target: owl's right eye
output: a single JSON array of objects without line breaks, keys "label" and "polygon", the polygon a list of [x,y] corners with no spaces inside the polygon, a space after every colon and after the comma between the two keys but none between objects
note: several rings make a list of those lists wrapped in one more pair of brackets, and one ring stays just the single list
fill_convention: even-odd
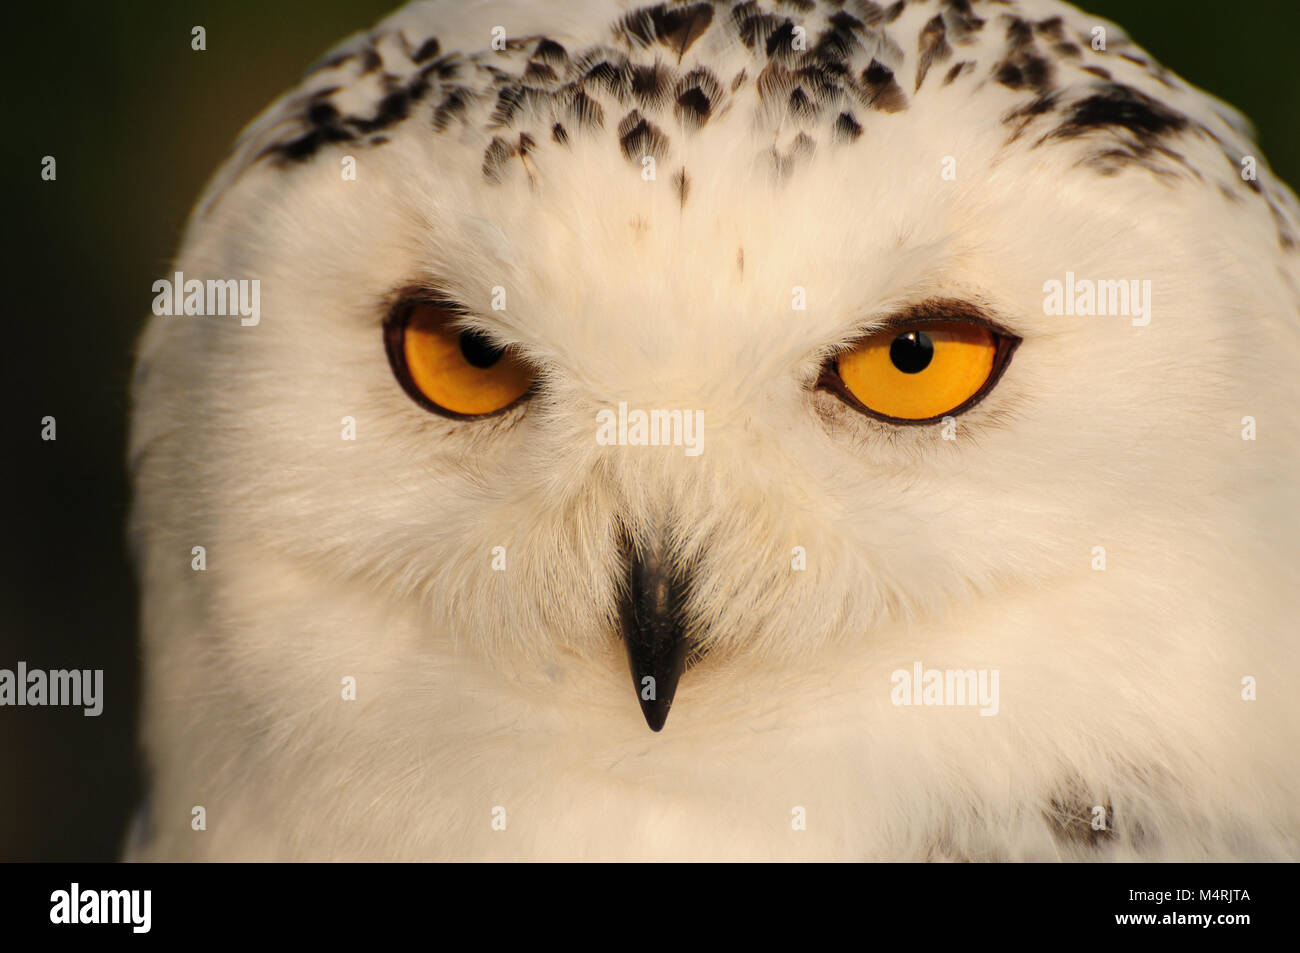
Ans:
[{"label": "owl's right eye", "polygon": [[972,316],[969,308],[958,303],[933,302],[909,310],[897,319],[842,351],[824,368],[818,384],[864,414],[895,425],[929,424],[971,408],[992,390],[1022,339]]},{"label": "owl's right eye", "polygon": [[412,301],[397,307],[385,326],[385,346],[395,376],[409,396],[426,409],[454,419],[482,418],[502,412],[524,399],[531,391],[536,377],[530,366],[508,348],[497,346],[483,332],[458,326],[461,316],[451,306],[429,301]]}]

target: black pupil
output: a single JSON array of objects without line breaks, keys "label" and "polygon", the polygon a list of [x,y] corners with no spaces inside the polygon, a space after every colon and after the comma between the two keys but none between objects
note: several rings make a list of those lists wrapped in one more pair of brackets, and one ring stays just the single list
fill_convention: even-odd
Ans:
[{"label": "black pupil", "polygon": [[891,344],[890,357],[895,367],[903,373],[914,374],[923,370],[932,362],[934,350],[933,343],[929,336],[920,331],[910,331],[899,335]]},{"label": "black pupil", "polygon": [[472,331],[462,331],[459,336],[459,343],[461,351],[466,361],[475,367],[481,369],[490,367],[499,361],[503,353],[504,349],[495,345],[482,332]]}]

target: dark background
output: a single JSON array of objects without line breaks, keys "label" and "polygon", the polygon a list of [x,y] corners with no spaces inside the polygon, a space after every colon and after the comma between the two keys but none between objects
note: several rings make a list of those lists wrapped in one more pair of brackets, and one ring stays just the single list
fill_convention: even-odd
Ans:
[{"label": "dark background", "polygon": [[[142,785],[135,744],[137,687],[136,599],[123,531],[129,496],[123,460],[131,348],[150,308],[152,280],[166,274],[190,206],[241,128],[336,41],[370,25],[393,6],[388,0],[274,0],[65,2],[7,8],[3,148],[6,206],[4,257],[12,296],[4,317],[5,471],[11,481],[0,567],[0,668],[103,668],[104,714],[86,719],[79,708],[0,708],[0,860],[114,860]],[[1285,180],[1300,184],[1300,79],[1294,48],[1300,33],[1298,0],[1091,0],[1084,8],[1123,25],[1132,37],[1172,70],[1240,108],[1258,124],[1263,152]],[[191,30],[196,24],[207,28],[207,51],[191,51]],[[58,440],[42,442],[40,419],[57,417]],[[57,159],[57,181],[40,180],[41,158]]]}]

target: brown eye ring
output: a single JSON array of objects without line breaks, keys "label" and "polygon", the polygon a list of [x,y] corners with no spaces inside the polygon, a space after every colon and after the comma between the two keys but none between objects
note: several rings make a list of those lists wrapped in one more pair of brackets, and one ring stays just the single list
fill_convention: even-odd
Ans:
[{"label": "brown eye ring", "polygon": [[510,349],[497,346],[479,331],[460,327],[460,320],[470,313],[451,300],[427,295],[416,295],[400,301],[388,314],[383,329],[385,350],[393,373],[402,389],[418,406],[451,420],[472,421],[501,415],[531,397],[536,389],[535,372]]},{"label": "brown eye ring", "polygon": [[[878,329],[836,353],[824,364],[814,387],[832,393],[859,413],[896,426],[918,426],[934,424],[946,417],[961,415],[978,404],[995,388],[1022,339],[993,322],[969,304],[958,301],[935,301],[912,307]],[[948,355],[962,353],[979,355],[976,367],[961,368],[961,360],[941,362],[931,369],[931,352],[909,363],[906,346],[900,353],[898,344],[913,345],[919,340],[932,349],[931,337],[944,342]],[[938,394],[929,400],[932,405],[923,413],[914,409],[927,403],[925,397],[911,396],[912,414],[884,412],[870,404],[909,403],[906,396],[890,395],[888,389],[916,391],[918,382],[927,380],[925,370],[930,370],[928,387],[938,380]],[[954,365],[969,378],[965,384],[943,380]],[[845,381],[843,364],[848,358],[856,388]],[[884,400],[864,399],[863,390],[875,390],[878,397],[884,388]],[[884,362],[887,355],[894,355],[893,368]]]}]

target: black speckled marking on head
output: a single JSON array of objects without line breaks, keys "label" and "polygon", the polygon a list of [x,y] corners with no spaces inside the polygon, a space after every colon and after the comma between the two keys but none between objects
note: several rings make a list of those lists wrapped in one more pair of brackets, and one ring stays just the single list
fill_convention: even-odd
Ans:
[{"label": "black speckled marking on head", "polygon": [[679,199],[679,207],[684,209],[690,190],[690,178],[684,167],[675,173],[672,180]]},{"label": "black speckled marking on head", "polygon": [[532,55],[532,60],[559,69],[567,65],[568,57],[565,47],[555,41],[548,38],[542,38],[538,43]]},{"label": "black speckled marking on head", "polygon": [[614,24],[614,34],[633,48],[645,48],[657,42],[674,53],[679,61],[697,40],[707,31],[713,20],[713,6],[708,3],[697,3],[687,6],[672,6],[660,4],[631,11]]},{"label": "black speckled marking on head", "polygon": [[802,86],[796,86],[792,91],[788,100],[788,108],[791,115],[797,119],[805,120],[814,118],[818,112],[817,107]]},{"label": "black speckled marking on head", "polygon": [[427,70],[422,70],[410,79],[405,89],[411,104],[421,102],[431,89],[431,81],[429,75],[435,68],[430,66]]},{"label": "black speckled marking on head", "polygon": [[1015,90],[1029,89],[1041,92],[1050,89],[1053,69],[1051,62],[1032,52],[1018,51],[1008,56],[995,70],[996,81],[1001,84]]},{"label": "black speckled marking on head", "polygon": [[[505,51],[446,51],[438,37],[378,30],[312,68],[338,72],[287,98],[275,123],[267,123],[250,162],[269,155],[277,165],[301,165],[326,146],[355,142],[377,147],[428,98],[432,130],[487,139],[482,172],[489,182],[506,182],[514,158],[533,184],[538,171],[528,157],[539,145],[524,128],[537,130],[543,147],[574,146],[578,136],[612,132],[616,115],[619,149],[634,165],[644,156],[667,157],[673,127],[690,137],[736,107],[753,109],[756,132],[774,132],[777,145],[765,153],[781,178],[814,155],[817,141],[843,147],[868,137],[866,127],[912,105],[899,80],[914,80],[914,97],[926,96],[923,85],[933,71],[932,92],[972,75],[976,92],[990,82],[1024,94],[1000,119],[1010,130],[1009,145],[1034,128],[1033,146],[1097,136],[1076,164],[1104,176],[1135,166],[1168,182],[1191,179],[1215,189],[1221,176],[1195,168],[1178,140],[1192,137],[1211,138],[1229,159],[1253,147],[1251,131],[1225,110],[1219,115],[1235,134],[1217,134],[1218,122],[1196,123],[1154,96],[1114,79],[1139,71],[1154,82],[1181,89],[1166,71],[1121,35],[1111,36],[1108,57],[1085,54],[1091,39],[1082,22],[1069,16],[1027,17],[1017,0],[666,0],[641,6],[611,22],[605,42],[573,49],[543,35],[507,38]],[[1295,249],[1289,199],[1265,182],[1222,181],[1238,201],[1257,197],[1267,203],[1284,248]],[[698,61],[680,65],[686,55],[725,50],[729,43],[746,48],[753,57],[724,79]],[[373,98],[353,113],[335,93],[362,80]],[[684,166],[671,178],[683,208],[691,187]],[[901,44],[890,35],[905,18],[909,35]],[[715,25],[727,35],[708,39]]]},{"label": "black speckled marking on head", "polygon": [[414,63],[423,63],[437,56],[440,51],[440,44],[437,37],[431,37],[426,40],[411,54],[411,58]]},{"label": "black speckled marking on head", "polygon": [[509,124],[521,107],[525,96],[525,87],[519,84],[513,84],[500,88],[497,92],[497,101],[490,118],[490,123],[495,126],[501,126]]},{"label": "black speckled marking on head", "polygon": [[447,81],[457,78],[465,65],[458,55],[447,55],[441,57],[422,69],[419,74],[425,78],[435,77],[441,81]]},{"label": "black speckled marking on head", "polygon": [[620,146],[624,156],[631,162],[639,165],[645,156],[652,156],[659,162],[667,155],[669,147],[668,137],[656,126],[648,120],[637,110],[633,109],[619,123],[618,131]]},{"label": "black speckled marking on head", "polygon": [[630,79],[630,68],[625,57],[615,52],[598,48],[580,55],[575,62],[571,71],[579,81],[595,92],[611,94],[621,101],[626,97]]},{"label": "black speckled marking on head", "polygon": [[770,62],[760,73],[756,81],[756,86],[760,100],[766,103],[785,102],[798,84],[791,71],[781,64],[776,62]]},{"label": "black speckled marking on head", "polygon": [[672,83],[672,72],[663,64],[657,61],[649,65],[632,65],[629,72],[631,93],[642,108],[653,110],[660,109],[668,103],[671,97]]},{"label": "black speckled marking on head", "polygon": [[964,73],[973,72],[975,65],[975,61],[960,61],[952,66],[945,75],[942,85],[948,86]]},{"label": "black speckled marking on head", "polygon": [[1065,119],[1049,134],[1051,139],[1072,139],[1103,129],[1127,131],[1143,144],[1152,144],[1164,136],[1181,132],[1189,126],[1186,116],[1126,84],[1110,82],[1098,85],[1097,91],[1073,105]]},{"label": "black speckled marking on head", "polygon": [[893,71],[874,58],[864,72],[862,78],[862,84],[865,92],[864,103],[870,108],[889,113],[899,112],[907,108],[907,98],[895,79]]},{"label": "black speckled marking on head", "polygon": [[869,27],[874,27],[880,24],[884,18],[884,11],[881,5],[875,0],[851,0],[851,4],[857,16]]},{"label": "black speckled marking on head", "polygon": [[1001,120],[1004,124],[1013,125],[1014,131],[1007,141],[1009,143],[1016,141],[1038,118],[1052,112],[1058,107],[1061,96],[1058,90],[1040,94],[1028,102],[1004,114]]},{"label": "black speckled marking on head", "polygon": [[1171,147],[1183,135],[1196,135],[1217,138],[1206,126],[1192,123],[1184,114],[1128,85],[1114,82],[1093,83],[1091,94],[1068,105],[1054,126],[1034,143],[1035,147],[1051,142],[1099,137],[1097,148],[1082,158],[1079,163],[1105,176],[1115,175],[1125,166],[1139,167],[1168,182],[1176,180],[1180,175],[1172,166],[1180,166],[1184,175],[1196,181],[1205,181],[1202,173],[1186,159],[1185,155]]},{"label": "black speckled marking on head", "polygon": [[1033,32],[1051,41],[1062,42],[1066,40],[1065,26],[1062,16],[1057,15],[1032,23]]},{"label": "black speckled marking on head", "polygon": [[511,82],[516,78],[511,74],[492,65],[479,62],[474,64],[475,69],[487,73],[491,78],[495,85],[500,86]]},{"label": "black speckled marking on head", "polygon": [[482,174],[489,183],[496,184],[504,180],[508,160],[517,157],[524,161],[528,155],[536,149],[536,142],[532,136],[525,132],[520,134],[513,143],[501,136],[494,136],[485,151],[482,166]]},{"label": "black speckled marking on head", "polygon": [[269,148],[266,152],[275,153],[287,161],[306,162],[324,145],[329,143],[354,141],[357,137],[354,131],[347,126],[335,106],[323,98],[335,92],[336,88],[331,87],[316,94],[307,105],[305,117],[309,127],[307,131],[285,142]]},{"label": "black speckled marking on head", "polygon": [[578,85],[574,83],[560,92],[565,102],[564,113],[577,130],[588,130],[604,128],[604,110],[600,103],[593,99]]},{"label": "black speckled marking on head", "polygon": [[845,93],[845,88],[852,83],[847,66],[839,62],[833,63],[812,63],[798,68],[795,73],[800,83],[819,107],[834,105]]},{"label": "black speckled marking on head", "polygon": [[791,19],[787,19],[768,36],[765,46],[766,53],[769,58],[784,63],[789,63],[796,59],[800,52],[794,48],[796,24]]},{"label": "black speckled marking on head", "polygon": [[975,42],[975,35],[984,28],[986,21],[975,14],[969,0],[944,0],[944,17],[952,40],[959,45],[969,44]]},{"label": "black speckled marking on head", "polygon": [[862,135],[862,127],[851,112],[842,112],[837,118],[834,127],[834,134],[837,142],[854,142]]},{"label": "black speckled marking on head", "polygon": [[936,15],[925,24],[919,36],[918,43],[919,61],[917,69],[914,92],[919,91],[928,72],[933,64],[948,59],[952,54],[952,48],[947,41],[945,23],[942,15]]},{"label": "black speckled marking on head", "polygon": [[1005,16],[1007,45],[1006,55],[994,68],[994,76],[997,82],[1014,90],[1028,89],[1042,94],[1051,90],[1053,81],[1054,69],[1052,62],[1040,55],[1035,45],[1033,25],[1018,16]]},{"label": "black speckled marking on head", "polygon": [[558,81],[558,75],[553,67],[548,64],[537,61],[529,61],[521,78],[527,83],[547,84]]},{"label": "black speckled marking on head", "polygon": [[433,126],[436,131],[441,132],[447,128],[453,119],[465,120],[467,107],[477,98],[476,94],[467,87],[455,86],[446,87],[443,99],[435,108],[433,115]]},{"label": "black speckled marking on head", "polygon": [[386,128],[408,117],[411,101],[410,95],[406,89],[396,89],[385,96],[380,102],[375,115],[371,118],[353,118],[348,120],[360,134],[369,134]]},{"label": "black speckled marking on head", "polygon": [[1061,96],[1060,91],[1052,91],[1037,96],[1023,105],[1012,110],[1001,119],[1005,123],[1028,117],[1037,117],[1053,111],[1059,103]]},{"label": "black speckled marking on head", "polygon": [[748,49],[765,48],[770,36],[787,20],[759,9],[757,0],[746,0],[733,7],[731,18],[741,40]]},{"label": "black speckled marking on head", "polygon": [[[386,92],[372,116],[340,116],[330,103],[315,110],[309,130],[276,147],[282,157],[306,159],[324,144],[371,134],[406,119],[412,107],[438,85],[432,116],[433,129],[442,133],[458,122],[467,126],[486,100],[490,105],[488,130],[516,128],[527,119],[543,121],[549,128],[560,125],[566,143],[576,131],[602,128],[610,96],[651,116],[671,108],[685,129],[700,129],[725,106],[721,80],[699,67],[682,76],[659,60],[639,62],[614,48],[595,46],[571,54],[564,45],[546,36],[508,38],[503,52],[446,53],[432,36],[413,49],[404,34],[398,36],[405,56],[420,67],[413,75],[394,64],[394,73],[383,72],[382,84]],[[812,0],[743,0],[731,3],[728,21],[744,44],[769,60],[755,85],[771,120],[786,116],[804,125],[843,114],[849,96],[860,107],[891,113],[906,107],[906,99],[889,69],[872,64],[859,80],[850,69],[850,60],[866,56],[868,45],[890,61],[906,59],[901,48],[883,32],[883,24],[898,18],[901,4],[886,10],[872,0],[826,0],[825,20],[809,50],[795,48],[795,21],[771,11],[771,3],[814,15],[818,5]],[[720,0],[702,4],[677,0],[633,9],[611,26],[616,38],[634,53],[662,46],[680,57],[712,26]],[[360,49],[326,61],[337,66],[355,57],[366,71],[385,68],[380,53],[382,35],[374,33]],[[971,14],[969,0],[940,0],[949,16],[972,28],[984,22]],[[742,68],[731,81],[733,95],[749,80],[749,72]],[[492,154],[491,168],[499,171],[503,165],[499,146]]]},{"label": "black speckled marking on head", "polygon": [[331,103],[322,99],[319,99],[309,104],[306,114],[307,121],[314,126],[322,126],[334,123],[340,118],[337,108]]},{"label": "black speckled marking on head", "polygon": [[824,110],[837,104],[846,92],[840,81],[847,81],[847,77],[824,65],[812,64],[791,70],[777,60],[769,62],[757,79],[757,89],[760,100],[776,116],[788,116],[799,122],[810,121],[821,115]]},{"label": "black speckled marking on head", "polygon": [[842,63],[864,47],[861,38],[865,30],[865,23],[842,9],[828,17],[828,25],[819,35],[811,51],[813,57],[822,63]]},{"label": "black speckled marking on head", "polygon": [[1005,15],[1002,19],[1006,24],[1006,39],[1009,50],[1020,50],[1032,46],[1034,42],[1034,32],[1032,24],[1019,16],[1011,15]]},{"label": "black speckled marking on head", "polygon": [[482,173],[487,182],[495,184],[501,182],[503,177],[505,164],[517,154],[516,146],[500,136],[494,136],[485,151],[482,166]]},{"label": "black speckled marking on head", "polygon": [[702,127],[709,119],[715,106],[720,100],[722,95],[721,86],[712,72],[705,68],[701,67],[691,71],[678,80],[675,90],[675,113],[680,122],[688,128],[695,129]]}]

